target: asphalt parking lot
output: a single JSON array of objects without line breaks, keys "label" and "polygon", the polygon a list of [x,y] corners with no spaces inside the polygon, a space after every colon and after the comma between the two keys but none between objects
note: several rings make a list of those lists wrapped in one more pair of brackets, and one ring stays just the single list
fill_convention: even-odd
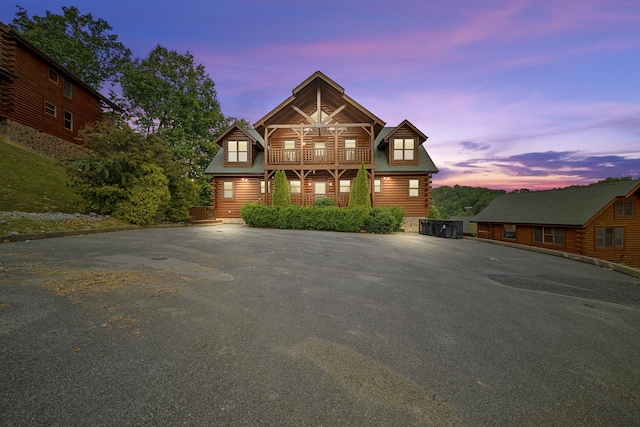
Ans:
[{"label": "asphalt parking lot", "polygon": [[398,426],[424,425],[489,426],[571,426],[640,425],[640,279],[596,266],[548,255],[469,240],[451,240],[410,233],[382,235],[255,229],[238,225],[150,229],[0,244],[0,425],[61,425]]}]

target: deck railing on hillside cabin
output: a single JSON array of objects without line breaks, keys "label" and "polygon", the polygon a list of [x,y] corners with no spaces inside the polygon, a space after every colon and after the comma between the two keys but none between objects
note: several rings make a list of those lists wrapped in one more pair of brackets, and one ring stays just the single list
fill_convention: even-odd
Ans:
[{"label": "deck railing on hillside cabin", "polygon": [[[371,151],[366,148],[353,148],[338,150],[336,155],[336,150],[328,148],[306,148],[302,150],[304,164],[323,164],[321,163],[334,164],[337,162],[342,164],[347,163],[357,164],[371,162]],[[268,149],[268,160],[269,164],[300,164],[300,149]]]}]

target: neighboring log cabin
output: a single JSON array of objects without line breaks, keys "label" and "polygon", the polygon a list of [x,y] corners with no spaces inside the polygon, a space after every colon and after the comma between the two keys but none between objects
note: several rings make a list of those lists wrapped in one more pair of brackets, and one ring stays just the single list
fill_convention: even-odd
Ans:
[{"label": "neighboring log cabin", "polygon": [[41,51],[33,46],[15,31],[0,22],[0,132],[18,144],[24,145],[44,155],[51,157],[67,154],[79,146],[81,142],[77,140],[79,130],[86,125],[101,120],[106,109],[118,109],[116,106],[95,90],[84,83]]},{"label": "neighboring log cabin", "polygon": [[498,196],[482,211],[471,220],[477,223],[477,237],[540,247],[587,256],[640,268],[640,215],[637,210],[640,205],[640,180],[634,180],[554,190],[506,194]]},{"label": "neighboring log cabin", "polygon": [[249,202],[261,202],[270,205],[274,174],[278,170],[284,170],[289,181],[292,203],[311,206],[319,198],[333,198],[340,207],[347,207],[352,184],[359,168],[364,164],[369,177],[370,193],[373,206],[403,205],[411,227],[412,220],[417,230],[417,219],[427,217],[431,202],[432,174],[438,171],[423,145],[428,137],[407,120],[394,127],[385,127],[385,123],[344,93],[344,89],[320,72],[316,72],[294,89],[291,96],[253,125],[253,129],[246,129],[234,124],[216,140],[221,148],[206,170],[212,177],[213,205],[216,218],[230,221],[240,218],[240,207]]}]

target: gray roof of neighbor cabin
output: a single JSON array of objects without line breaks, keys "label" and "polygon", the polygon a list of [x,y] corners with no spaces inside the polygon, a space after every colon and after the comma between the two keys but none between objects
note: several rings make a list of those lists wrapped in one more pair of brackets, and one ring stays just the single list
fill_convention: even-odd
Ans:
[{"label": "gray roof of neighbor cabin", "polygon": [[514,224],[565,225],[572,226],[583,226],[618,197],[628,197],[640,188],[640,180],[634,180],[552,190],[512,193],[498,196],[483,210],[473,218],[473,222],[507,223]]}]

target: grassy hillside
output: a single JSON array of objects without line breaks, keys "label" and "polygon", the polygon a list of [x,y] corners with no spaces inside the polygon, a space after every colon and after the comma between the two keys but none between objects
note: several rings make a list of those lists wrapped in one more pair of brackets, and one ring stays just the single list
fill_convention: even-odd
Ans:
[{"label": "grassy hillside", "polygon": [[83,201],[69,186],[70,181],[63,167],[59,165],[53,160],[45,158],[13,145],[0,138],[0,211],[49,212],[75,213],[83,211]]}]

